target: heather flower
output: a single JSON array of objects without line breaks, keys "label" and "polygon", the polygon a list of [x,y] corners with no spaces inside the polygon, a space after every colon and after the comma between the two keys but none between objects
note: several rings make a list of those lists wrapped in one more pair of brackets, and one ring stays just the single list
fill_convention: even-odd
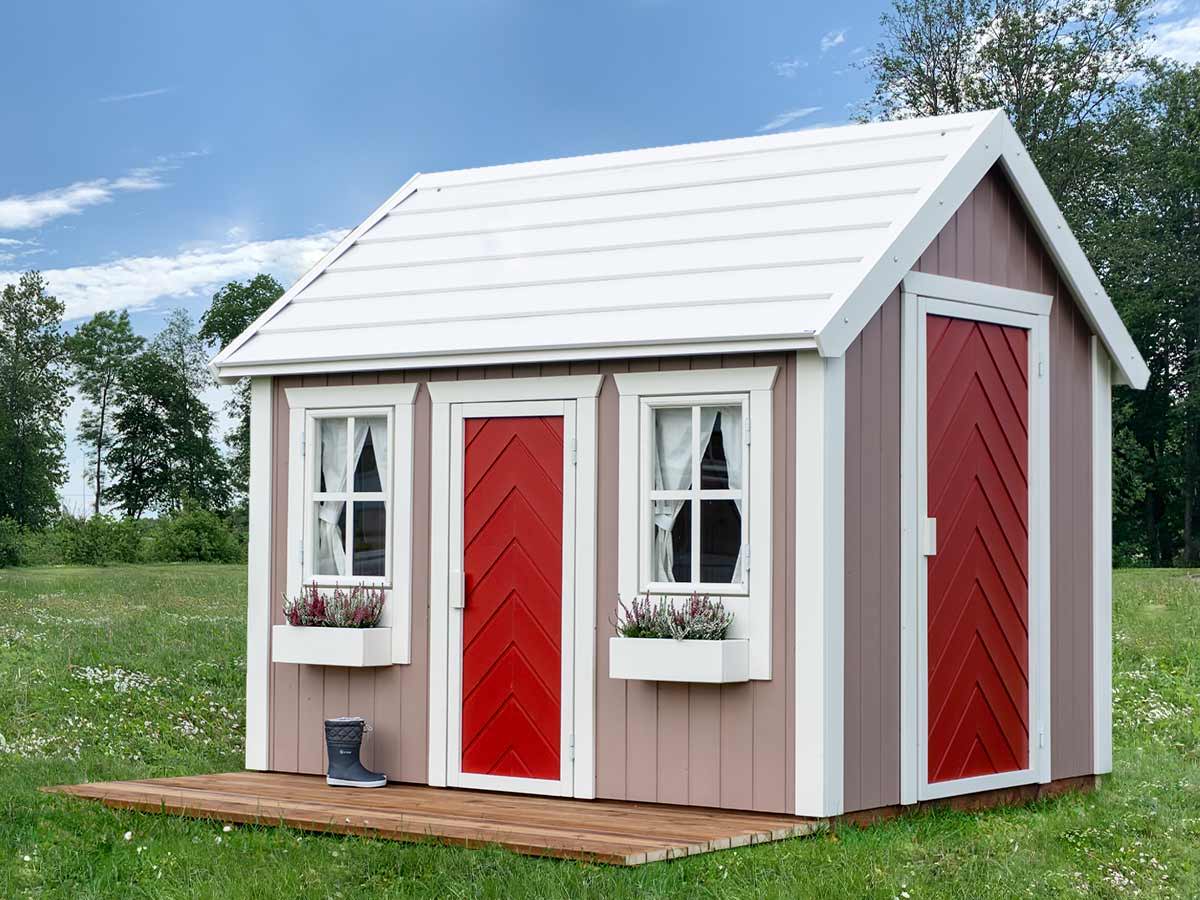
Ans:
[{"label": "heather flower", "polygon": [[288,623],[292,625],[357,628],[377,627],[383,610],[385,599],[385,590],[357,584],[348,590],[338,587],[329,595],[323,594],[315,582],[301,590],[297,597],[283,599],[283,612]]},{"label": "heather flower", "polygon": [[694,593],[684,601],[673,601],[661,596],[656,604],[649,594],[633,600],[628,607],[620,600],[617,619],[613,624],[619,636],[630,638],[672,638],[678,640],[722,640],[734,616],[726,610],[721,601]]}]

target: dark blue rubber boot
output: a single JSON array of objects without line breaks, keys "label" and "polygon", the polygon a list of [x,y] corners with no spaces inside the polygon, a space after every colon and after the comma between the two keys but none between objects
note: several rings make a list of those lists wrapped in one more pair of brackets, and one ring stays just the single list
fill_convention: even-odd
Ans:
[{"label": "dark blue rubber boot", "polygon": [[333,786],[365,788],[384,787],[387,782],[385,774],[372,772],[364,767],[360,760],[360,751],[366,724],[362,717],[342,717],[324,721],[328,756],[327,784]]}]

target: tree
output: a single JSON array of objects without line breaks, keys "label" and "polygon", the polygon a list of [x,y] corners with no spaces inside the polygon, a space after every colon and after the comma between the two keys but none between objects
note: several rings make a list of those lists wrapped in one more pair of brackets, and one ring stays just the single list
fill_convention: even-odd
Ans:
[{"label": "tree", "polygon": [[64,338],[61,328],[64,305],[46,292],[46,284],[38,271],[23,273],[17,285],[7,285],[0,294],[0,500],[0,517],[7,517],[27,528],[42,528],[59,507],[57,490],[65,478],[63,414],[69,401]]},{"label": "tree", "polygon": [[[259,274],[246,283],[230,282],[214,294],[210,307],[201,317],[199,337],[222,351],[284,293],[284,289],[271,275]],[[232,398],[227,402],[227,410],[235,425],[225,436],[231,450],[230,469],[234,490],[243,497],[248,489],[249,475],[249,428],[250,406],[249,382],[245,379],[235,386]]]},{"label": "tree", "polygon": [[120,375],[130,358],[142,348],[144,340],[133,333],[127,312],[117,313],[107,311],[98,313],[67,338],[66,345],[79,389],[88,406],[82,414],[78,434],[79,442],[90,449],[89,475],[95,494],[93,514],[100,515],[104,501],[105,462],[113,408],[119,401],[117,394],[120,383]]},{"label": "tree", "polygon": [[113,418],[115,437],[108,456],[112,477],[109,494],[127,517],[136,518],[153,509],[168,507],[173,485],[172,464],[174,445],[171,422],[177,384],[177,373],[160,354],[149,350],[137,354],[122,367],[119,387],[120,401]]},{"label": "tree", "polygon": [[207,365],[208,351],[186,311],[177,308],[168,317],[165,327],[153,340],[151,349],[165,361],[174,374],[169,395],[168,422],[172,436],[172,488],[164,509],[178,509],[186,497],[209,509],[225,509],[229,499],[228,469],[212,437],[213,414],[201,395],[215,385]]},{"label": "tree", "polygon": [[874,91],[865,111],[872,118],[901,118],[1001,108],[1006,113],[1060,204],[1067,208],[1108,162],[1112,107],[1134,90],[1131,78],[1145,67],[1144,29],[1152,0],[899,0],[880,18],[883,35],[865,65],[874,81]]}]

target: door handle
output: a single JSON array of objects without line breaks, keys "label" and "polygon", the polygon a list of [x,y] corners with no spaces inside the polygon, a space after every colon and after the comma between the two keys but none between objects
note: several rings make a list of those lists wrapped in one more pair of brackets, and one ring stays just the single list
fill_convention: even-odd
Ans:
[{"label": "door handle", "polygon": [[937,522],[936,518],[927,518],[923,520],[921,536],[922,552],[924,556],[934,556],[937,552]]},{"label": "door handle", "polygon": [[463,571],[459,569],[454,569],[450,571],[450,607],[454,609],[461,609],[465,608],[466,593],[464,581],[465,581]]}]

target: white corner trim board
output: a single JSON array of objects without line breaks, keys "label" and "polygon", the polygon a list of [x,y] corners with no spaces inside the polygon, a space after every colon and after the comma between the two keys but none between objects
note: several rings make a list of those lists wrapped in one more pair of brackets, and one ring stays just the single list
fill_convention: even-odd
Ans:
[{"label": "white corner trim board", "polygon": [[248,497],[249,514],[247,602],[246,717],[245,765],[248,770],[265,770],[269,768],[270,672],[271,637],[270,627],[273,598],[270,591],[272,480],[272,378],[256,377],[250,382],[250,471]]},{"label": "white corner trim board", "polygon": [[796,397],[796,570],[804,576],[796,578],[795,615],[795,814],[822,817],[840,815],[844,805],[844,592],[845,358],[823,358],[812,352],[797,352]]},{"label": "white corner trim board", "polygon": [[649,407],[653,405],[721,403],[741,403],[747,417],[743,435],[748,446],[744,501],[747,542],[747,584],[722,592],[709,585],[704,589],[720,595],[723,603],[735,616],[727,637],[749,640],[749,679],[770,680],[772,672],[773,434],[772,392],[778,373],[778,366],[753,367],[628,373],[614,375],[619,395],[618,522],[618,592],[625,603],[646,591],[669,593],[662,585],[650,583],[648,571],[648,498],[651,451]]},{"label": "white corner trim board", "polygon": [[[364,411],[377,415],[387,414],[391,420],[392,450],[387,459],[391,466],[389,519],[391,555],[386,581],[387,597],[381,623],[388,628],[391,639],[391,663],[408,664],[411,660],[411,633],[413,502],[414,406],[418,384],[407,383],[327,386],[286,388],[285,393],[289,409],[289,452],[287,518],[287,593],[295,597],[304,582],[312,556],[305,557],[303,546],[308,519],[307,515],[306,480],[309,468],[304,462],[308,443],[316,444],[313,415],[336,413],[352,416]],[[352,584],[363,580],[345,576],[338,583]]]},{"label": "white corner trim board", "polygon": [[1112,439],[1111,400],[1112,368],[1107,349],[1096,336],[1091,337],[1092,384],[1093,548],[1093,753],[1095,774],[1104,774],[1112,771]]}]

